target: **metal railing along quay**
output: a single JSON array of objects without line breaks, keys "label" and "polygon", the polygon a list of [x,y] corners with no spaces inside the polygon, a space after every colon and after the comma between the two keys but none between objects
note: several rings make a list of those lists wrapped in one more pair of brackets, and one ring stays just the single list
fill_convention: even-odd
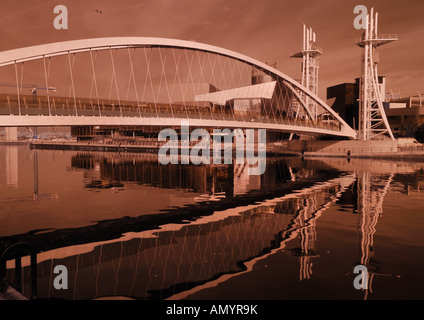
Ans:
[{"label": "metal railing along quay", "polygon": [[[15,290],[13,290],[16,299],[20,299],[18,294],[23,291],[23,287],[22,258],[26,256],[30,256],[30,284],[31,290],[29,294],[30,298],[37,298],[37,254],[34,248],[29,243],[19,242],[6,247],[1,253],[0,258],[0,294],[8,294],[11,284]],[[14,265],[13,267],[14,273],[13,282],[8,278],[7,265],[7,261],[14,261]]]}]

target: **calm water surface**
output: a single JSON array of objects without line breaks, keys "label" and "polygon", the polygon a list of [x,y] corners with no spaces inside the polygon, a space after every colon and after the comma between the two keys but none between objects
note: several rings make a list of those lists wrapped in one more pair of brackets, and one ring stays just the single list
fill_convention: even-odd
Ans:
[{"label": "calm water surface", "polygon": [[[95,299],[116,298],[155,299],[423,299],[424,241],[424,163],[345,159],[268,158],[265,175],[248,177],[245,165],[221,165],[201,166],[183,165],[161,166],[155,155],[35,150],[14,146],[2,146],[0,150],[0,245],[2,250],[16,243],[29,243],[37,254],[37,297],[41,299]],[[366,265],[370,273],[369,290],[355,290],[353,268],[359,264]],[[68,267],[68,290],[56,290],[53,284],[57,264]],[[23,291],[29,294],[31,269],[29,256],[22,259]],[[18,278],[14,269],[14,260],[7,261],[8,280],[15,283]]]}]

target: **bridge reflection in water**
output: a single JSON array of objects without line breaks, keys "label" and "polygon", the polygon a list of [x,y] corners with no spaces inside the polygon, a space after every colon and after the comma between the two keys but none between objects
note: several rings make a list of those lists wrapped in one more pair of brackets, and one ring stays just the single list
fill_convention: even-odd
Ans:
[{"label": "bridge reflection in water", "polygon": [[[374,275],[379,271],[372,258],[373,250],[373,240],[384,197],[392,181],[395,170],[373,172],[366,172],[340,160],[317,160],[313,165],[313,169],[308,169],[308,163],[298,159],[272,160],[267,166],[267,175],[251,182],[246,190],[238,190],[236,182],[249,178],[243,175],[244,169],[233,165],[211,166],[162,166],[150,155],[128,155],[85,153],[76,153],[72,158],[72,170],[83,170],[85,187],[92,189],[113,187],[131,183],[144,184],[163,189],[182,189],[204,194],[195,204],[176,208],[169,208],[162,213],[129,227],[125,218],[105,222],[93,228],[84,227],[69,231],[55,231],[48,236],[52,243],[47,243],[43,234],[26,235],[25,241],[30,240],[38,250],[38,298],[91,299],[122,296],[140,299],[180,299],[233,277],[250,271],[255,263],[284,248],[289,241],[299,238],[301,246],[297,253],[299,262],[299,280],[304,281],[313,277],[313,260],[317,255],[314,244],[317,239],[316,224],[319,218],[332,203],[342,199],[347,188],[357,191],[356,206],[361,235],[359,263],[366,265],[371,272],[370,287]],[[53,267],[60,264],[67,266],[69,273],[69,290],[54,290],[53,285]],[[62,238],[61,245],[54,245],[54,239]],[[334,176],[320,174],[330,169]],[[115,237],[117,227],[121,237]],[[138,226],[148,221],[145,227]]]},{"label": "bridge reflection in water", "polygon": [[[60,297],[74,299],[85,299],[112,296],[125,296],[137,298],[164,298],[217,279],[223,275],[234,274],[246,270],[244,263],[272,251],[292,236],[293,232],[305,226],[312,221],[317,213],[332,200],[332,196],[341,190],[343,184],[353,182],[352,178],[338,178],[315,186],[310,182],[311,187],[294,194],[290,193],[274,199],[270,192],[278,183],[299,178],[303,187],[308,184],[307,177],[314,173],[310,170],[303,171],[288,167],[282,161],[271,167],[268,173],[274,176],[273,180],[266,176],[261,178],[271,183],[261,188],[259,180],[255,186],[251,184],[252,192],[248,194],[238,191],[235,180],[242,179],[245,170],[231,166],[162,166],[149,160],[147,155],[127,158],[108,155],[99,157],[92,154],[78,154],[72,158],[72,168],[86,169],[85,182],[86,188],[106,188],[115,186],[120,183],[133,183],[146,184],[160,188],[178,188],[210,194],[200,199],[211,207],[210,215],[200,216],[189,222],[165,224],[156,229],[126,233],[121,238],[73,246],[72,254],[68,255],[69,248],[58,248],[39,254],[39,297]],[[70,290],[60,292],[51,287],[52,266],[62,264],[68,267]],[[221,203],[238,196],[243,206],[226,205]],[[192,210],[202,210],[202,206],[198,204]],[[49,289],[44,294],[41,288]],[[257,197],[268,193],[265,198]],[[49,257],[63,257],[53,260]]]}]

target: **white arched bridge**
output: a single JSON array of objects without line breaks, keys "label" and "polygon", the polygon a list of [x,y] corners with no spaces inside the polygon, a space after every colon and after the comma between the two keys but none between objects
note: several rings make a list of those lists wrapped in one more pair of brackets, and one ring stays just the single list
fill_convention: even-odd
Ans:
[{"label": "white arched bridge", "polygon": [[356,132],[351,128],[323,101],[296,81],[271,66],[241,54],[218,47],[190,41],[156,38],[134,37],[117,37],[77,40],[40,45],[0,52],[0,127],[58,126],[90,127],[113,126],[137,126],[170,127],[180,126],[182,120],[190,122],[190,126],[207,128],[220,127],[225,128],[260,129],[301,134],[322,135],[356,138]]}]

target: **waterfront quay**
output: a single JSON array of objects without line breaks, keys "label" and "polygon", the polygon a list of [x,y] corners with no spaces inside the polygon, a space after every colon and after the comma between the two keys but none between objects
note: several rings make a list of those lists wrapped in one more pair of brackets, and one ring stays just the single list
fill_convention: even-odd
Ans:
[{"label": "waterfront quay", "polygon": [[[300,157],[333,157],[356,158],[408,159],[424,159],[424,145],[411,139],[403,143],[401,139],[396,141],[390,140],[375,140],[371,141],[351,140],[343,140],[339,141],[329,140],[296,140],[290,141],[270,142],[266,144],[267,155],[280,155]],[[16,145],[23,144],[32,149],[65,150],[95,151],[106,152],[151,153],[156,153],[166,143],[155,139],[122,140],[118,141],[95,141],[59,140],[37,139],[37,140],[13,142],[0,141],[0,145]],[[190,141],[190,149],[197,143]],[[210,150],[213,151],[213,141],[211,141]]]}]

